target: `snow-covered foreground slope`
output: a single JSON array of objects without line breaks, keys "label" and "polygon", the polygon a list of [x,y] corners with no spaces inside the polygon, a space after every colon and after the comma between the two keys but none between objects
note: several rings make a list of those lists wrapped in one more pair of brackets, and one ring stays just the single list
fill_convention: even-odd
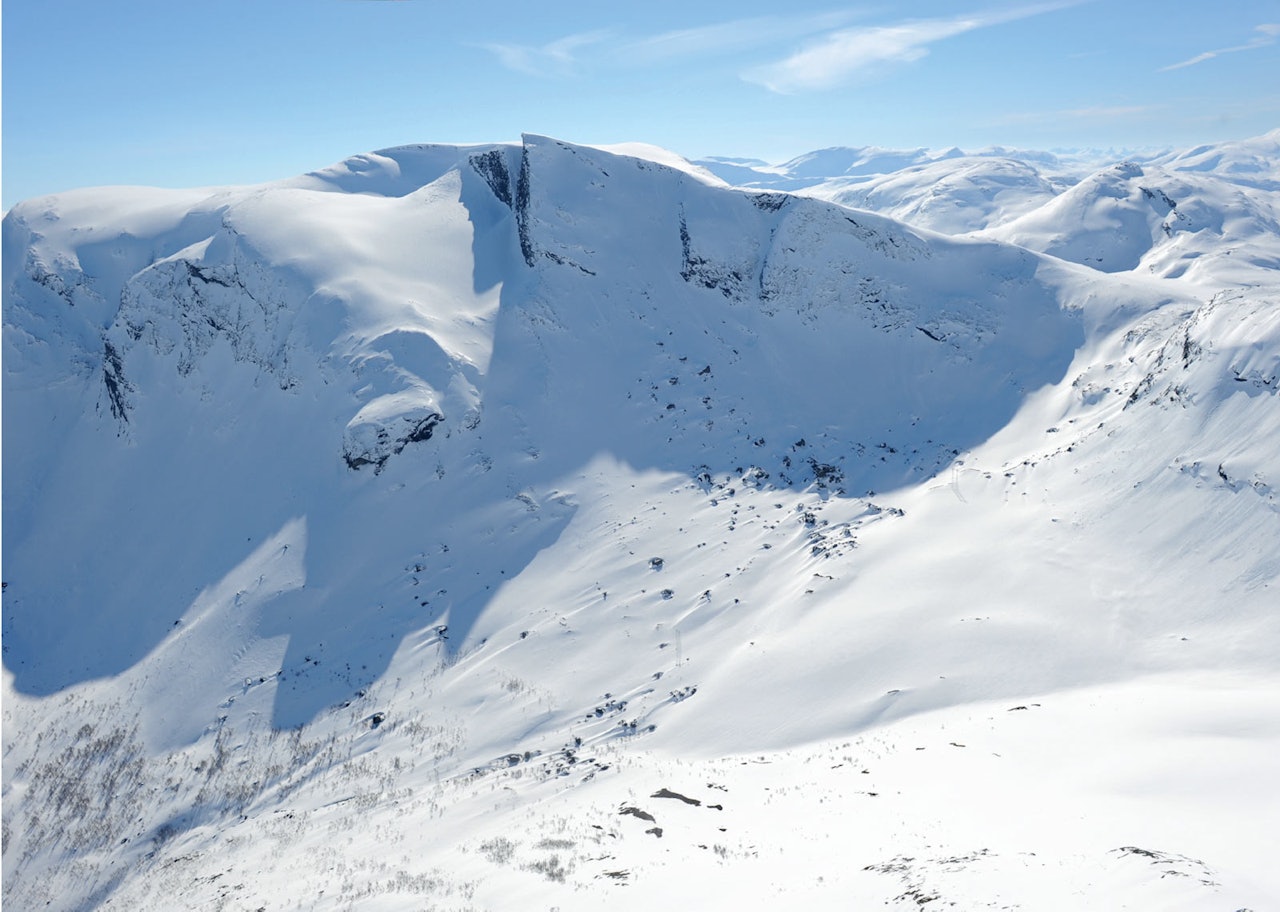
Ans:
[{"label": "snow-covered foreground slope", "polygon": [[1280,728],[1277,596],[1280,321],[1273,270],[1255,257],[1240,268],[1107,274],[990,240],[952,239],[814,199],[725,189],[687,169],[533,136],[516,146],[388,149],[279,185],[208,192],[89,190],[23,203],[4,220],[4,899],[18,908],[435,909],[816,907],[1265,908],[1280,892],[1269,849]]}]

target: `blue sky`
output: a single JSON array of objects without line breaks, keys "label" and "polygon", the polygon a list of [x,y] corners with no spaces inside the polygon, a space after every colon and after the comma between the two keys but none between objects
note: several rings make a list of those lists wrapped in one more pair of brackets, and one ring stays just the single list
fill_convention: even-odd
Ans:
[{"label": "blue sky", "polygon": [[446,3],[433,0],[143,0],[8,0],[3,5],[3,206],[33,195],[84,185],[133,183],[173,186],[255,182],[298,174],[362,151],[411,142],[489,142],[535,132],[583,143],[649,141],[688,156],[737,155],[776,161],[829,145],[1151,148],[1253,136],[1280,126],[1280,2],[1149,0],[999,3],[916,0],[848,5],[735,2],[652,0],[622,5],[579,2]]}]

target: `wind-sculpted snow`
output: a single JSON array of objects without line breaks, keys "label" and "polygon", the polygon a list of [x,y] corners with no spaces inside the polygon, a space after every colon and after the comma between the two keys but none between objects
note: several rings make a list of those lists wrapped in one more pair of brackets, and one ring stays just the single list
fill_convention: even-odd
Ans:
[{"label": "wind-sculpted snow", "polygon": [[[397,147],[273,185],[200,191],[84,190],[19,204],[4,220],[5,901],[18,908],[547,908],[749,907],[780,887],[820,908],[1025,905],[1074,892],[1089,906],[1241,908],[1274,886],[1265,840],[1276,676],[1280,353],[1268,191],[1193,170],[1123,165],[1088,179],[1019,221],[1017,241],[947,237],[884,215],[765,188],[738,191],[652,150],[609,151],[531,135],[514,145]],[[998,219],[983,186],[1044,192],[1030,172],[946,156],[952,199]],[[1200,784],[1187,788],[1187,758],[1209,757]]]}]

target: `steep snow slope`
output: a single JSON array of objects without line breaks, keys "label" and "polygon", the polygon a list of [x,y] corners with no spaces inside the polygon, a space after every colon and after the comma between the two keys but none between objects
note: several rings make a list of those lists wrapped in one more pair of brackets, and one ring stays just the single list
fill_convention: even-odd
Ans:
[{"label": "steep snow slope", "polygon": [[[1013,249],[930,243],[891,223],[788,197],[725,194],[639,159],[617,159],[538,140],[521,150],[449,151],[460,165],[409,194],[391,183],[442,150],[393,152],[382,176],[359,171],[359,194],[287,185],[209,201],[205,240],[173,240],[156,260],[101,296],[121,302],[109,321],[53,297],[33,278],[14,291],[9,320],[33,338],[51,309],[80,345],[67,359],[96,368],[80,374],[81,387],[14,416],[38,426],[94,407],[60,448],[78,454],[65,472],[84,542],[68,540],[63,510],[34,509],[13,547],[34,604],[7,631],[19,687],[42,693],[129,666],[154,646],[215,567],[233,565],[243,537],[205,519],[190,530],[186,517],[224,513],[250,541],[311,509],[307,500],[337,484],[361,504],[367,496],[352,469],[375,473],[406,450],[433,472],[485,464],[483,441],[492,434],[496,458],[518,457],[497,497],[552,483],[605,451],[639,468],[716,476],[752,465],[801,487],[814,476],[809,459],[850,476],[845,485],[856,492],[901,483],[988,435],[1011,417],[1023,393],[1061,376],[1079,339],[1079,327],[1036,276],[1037,260]],[[67,264],[68,282],[92,285],[77,239],[29,227],[20,208],[11,220],[32,239],[33,257]],[[163,539],[154,574],[139,574],[127,589],[103,584],[162,527],[185,530]],[[980,263],[996,292],[953,282],[960,263]],[[88,452],[121,474],[106,492],[79,461]],[[12,372],[33,388],[49,376],[28,367],[16,333]],[[67,624],[84,609],[61,594],[68,589],[94,601],[94,630]],[[918,458],[840,463],[880,444]],[[130,648],[102,650],[103,635],[130,618]],[[70,568],[52,559],[57,543],[85,556]],[[787,467],[793,442],[813,438]],[[786,409],[754,407],[765,395]],[[46,498],[65,488],[46,481]],[[161,495],[138,500],[143,487]]]},{"label": "steep snow slope", "polygon": [[728,190],[657,162],[531,136],[515,147],[399,147],[278,185],[197,193],[81,191],[19,205],[5,220],[5,900],[25,908],[230,908],[650,908],[654,901],[698,906],[997,904],[1049,909],[1069,890],[1088,906],[1187,908],[1260,905],[1280,888],[1265,853],[1276,743],[1277,381],[1280,341],[1273,273],[1256,267],[1238,284],[1098,272],[988,240],[954,240],[812,199]]}]

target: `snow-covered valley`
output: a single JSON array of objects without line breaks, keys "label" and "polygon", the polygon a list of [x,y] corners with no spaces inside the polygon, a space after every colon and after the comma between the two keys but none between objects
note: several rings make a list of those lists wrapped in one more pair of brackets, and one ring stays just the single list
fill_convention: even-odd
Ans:
[{"label": "snow-covered valley", "polygon": [[389,148],[281,183],[214,190],[95,189],[22,202],[4,220],[4,902],[26,909],[420,909],[777,908],[1268,909],[1280,898],[1272,822],[1280,817],[1280,501],[1280,132],[1262,138],[1080,172],[1030,156],[915,155],[832,149],[771,170],[527,136],[518,144]]}]

